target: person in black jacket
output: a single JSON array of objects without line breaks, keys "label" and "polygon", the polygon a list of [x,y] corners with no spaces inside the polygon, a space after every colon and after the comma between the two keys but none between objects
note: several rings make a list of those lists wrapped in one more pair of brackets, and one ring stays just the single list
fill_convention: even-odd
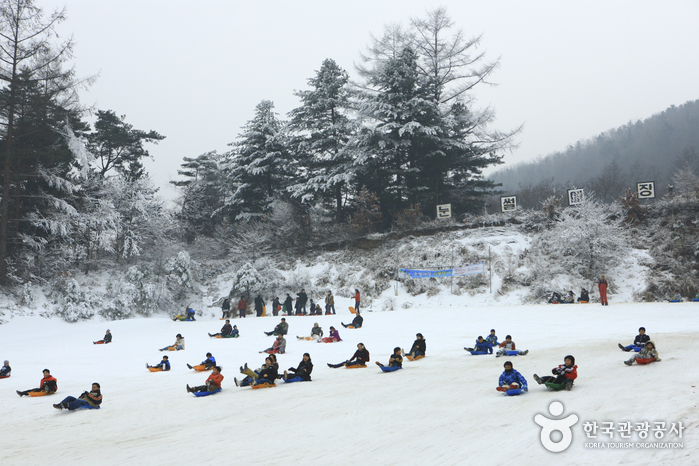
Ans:
[{"label": "person in black jacket", "polygon": [[362,343],[357,344],[357,349],[351,359],[338,364],[332,364],[328,363],[328,367],[335,368],[344,366],[348,367],[353,366],[365,366],[370,360],[370,356],[369,352]]},{"label": "person in black jacket", "polygon": [[228,298],[225,298],[221,306],[222,312],[222,319],[230,318],[230,303]]},{"label": "person in black jacket", "polygon": [[345,324],[341,322],[342,325],[346,328],[361,328],[363,323],[363,318],[360,314],[358,310],[353,320],[350,324]]},{"label": "person in black jacket", "polygon": [[257,317],[258,317],[262,316],[265,303],[262,297],[258,293],[258,295],[254,300],[254,304]]},{"label": "person in black jacket", "polygon": [[2,378],[9,377],[11,374],[11,369],[10,365],[9,360],[5,360],[3,365],[0,369],[0,377],[4,377]]},{"label": "person in black jacket", "polygon": [[286,313],[286,315],[292,315],[293,304],[293,300],[288,292],[286,295],[285,302],[284,300],[282,311]]},{"label": "person in black jacket", "polygon": [[273,300],[272,305],[272,315],[274,316],[278,316],[280,304],[279,298],[277,297],[276,296]]},{"label": "person in black jacket", "polygon": [[104,338],[101,340],[93,342],[93,344],[106,344],[111,342],[112,340],[112,335],[109,329],[107,329]]},{"label": "person in black jacket", "polygon": [[223,338],[227,337],[231,335],[233,331],[233,329],[230,323],[230,320],[227,319],[225,324],[221,329],[220,333],[212,334],[207,334],[211,337],[219,337]]},{"label": "person in black jacket", "polygon": [[271,355],[265,359],[265,363],[256,371],[248,368],[247,363],[243,366],[240,367],[240,372],[248,376],[239,382],[235,377],[234,379],[235,385],[243,387],[249,385],[256,385],[260,383],[266,383],[275,384],[275,382],[278,377],[278,363],[276,362],[276,358]]},{"label": "person in black jacket", "polygon": [[639,327],[639,335],[636,336],[632,345],[624,346],[622,344],[618,344],[619,348],[623,351],[628,352],[632,350],[638,352],[644,347],[647,342],[651,340],[650,336],[645,333],[646,331],[645,327]]},{"label": "person in black jacket", "polygon": [[576,299],[580,303],[588,303],[589,301],[589,295],[588,291],[584,288],[582,288],[580,296]]},{"label": "person in black jacket", "polygon": [[420,356],[426,356],[426,341],[421,333],[416,333],[416,339],[411,348],[408,354],[408,357],[413,358]]},{"label": "person in black jacket", "polygon": [[287,371],[284,371],[283,379],[285,383],[286,382],[311,381],[311,373],[313,369],[313,364],[309,353],[304,353],[302,361],[299,364],[297,368],[290,367],[288,371],[294,373],[294,376],[290,378]]},{"label": "person in black jacket", "polygon": [[297,292],[297,314],[301,314],[306,315],[307,313],[306,308],[306,304],[308,300],[308,298],[307,294],[303,288],[298,294]]}]

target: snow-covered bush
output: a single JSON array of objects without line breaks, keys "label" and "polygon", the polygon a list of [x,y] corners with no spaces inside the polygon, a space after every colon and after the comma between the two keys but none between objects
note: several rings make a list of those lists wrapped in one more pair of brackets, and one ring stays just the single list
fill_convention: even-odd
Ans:
[{"label": "snow-covered bush", "polygon": [[235,274],[231,290],[229,294],[232,296],[246,296],[247,300],[261,292],[265,286],[265,282],[263,278],[255,268],[247,261]]},{"label": "snow-covered bush", "polygon": [[165,268],[168,275],[168,287],[173,293],[176,299],[182,298],[188,290],[192,288],[194,283],[193,272],[194,265],[187,251],[180,251],[176,257],[169,259],[166,263]]},{"label": "snow-covered bush", "polygon": [[55,313],[68,322],[76,322],[80,320],[87,320],[93,317],[95,313],[95,309],[101,308],[102,304],[101,297],[95,294],[86,292],[80,284],[68,273],[59,273],[54,279],[51,284],[51,290],[48,297],[51,301]]},{"label": "snow-covered bush", "polygon": [[105,307],[99,311],[100,315],[109,320],[117,320],[129,318],[135,315],[149,316],[158,311],[161,297],[165,298],[169,296],[164,287],[153,278],[148,270],[142,267],[132,266],[127,272],[123,280],[117,279],[109,282],[107,288],[107,295],[109,300]]}]

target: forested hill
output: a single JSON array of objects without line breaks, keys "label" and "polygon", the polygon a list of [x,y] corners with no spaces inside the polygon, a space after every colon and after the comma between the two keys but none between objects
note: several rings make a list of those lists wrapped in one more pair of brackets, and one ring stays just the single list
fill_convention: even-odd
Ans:
[{"label": "forested hill", "polygon": [[523,194],[519,200],[521,207],[536,207],[538,197],[534,192],[539,192],[543,195],[557,186],[564,187],[571,185],[593,190],[599,199],[607,201],[618,198],[626,188],[634,187],[637,181],[655,181],[658,195],[664,195],[675,174],[689,165],[695,175],[699,174],[699,100],[693,100],[677,107],[673,106],[642,121],[631,122],[570,146],[565,151],[552,153],[535,162],[520,164],[497,171],[492,176],[493,180],[503,185],[503,190],[508,194]]}]

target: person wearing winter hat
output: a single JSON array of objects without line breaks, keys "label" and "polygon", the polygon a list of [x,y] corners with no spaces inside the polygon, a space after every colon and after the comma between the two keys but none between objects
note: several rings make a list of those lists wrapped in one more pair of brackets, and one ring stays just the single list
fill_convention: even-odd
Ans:
[{"label": "person wearing winter hat", "polygon": [[93,342],[93,344],[106,344],[111,342],[112,340],[112,335],[109,329],[107,329],[104,338],[101,340]]},{"label": "person wearing winter hat", "polygon": [[511,361],[506,361],[504,364],[504,371],[499,378],[499,385],[496,389],[499,391],[506,392],[509,390],[521,389],[523,391],[528,391],[528,387],[526,379],[517,371],[513,369],[513,365]]},{"label": "person wearing winter hat", "polygon": [[6,378],[10,376],[11,374],[11,368],[9,362],[9,360],[4,360],[4,364],[0,370],[0,378]]},{"label": "person wearing winter hat", "polygon": [[647,364],[651,362],[657,361],[661,361],[658,354],[653,341],[650,340],[646,342],[645,347],[632,357],[628,360],[624,361],[624,364],[631,366],[634,361],[638,364]]},{"label": "person wearing winter hat", "polygon": [[43,369],[43,377],[40,382],[40,387],[23,391],[16,390],[16,393],[20,396],[28,396],[30,392],[44,392],[48,395],[57,391],[57,379],[51,375],[49,369]]},{"label": "person wearing winter hat", "polygon": [[569,391],[572,390],[573,382],[577,377],[577,365],[575,365],[575,359],[571,354],[564,357],[564,363],[551,370],[554,376],[549,376],[539,377],[536,373],[532,376],[538,384],[551,383],[560,384],[564,384],[564,388]]}]

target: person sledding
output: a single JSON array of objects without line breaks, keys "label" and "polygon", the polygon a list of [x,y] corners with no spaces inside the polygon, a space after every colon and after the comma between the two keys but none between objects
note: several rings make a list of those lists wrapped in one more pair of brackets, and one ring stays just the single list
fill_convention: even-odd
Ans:
[{"label": "person sledding", "polygon": [[528,350],[520,351],[516,350],[515,342],[512,341],[512,337],[509,335],[507,335],[505,341],[499,345],[500,349],[496,354],[496,357],[500,357],[504,355],[511,356],[524,355],[528,354]]},{"label": "person sledding", "polygon": [[584,304],[589,303],[589,295],[588,291],[584,288],[582,288],[581,293],[577,300],[579,303]]},{"label": "person sledding", "polygon": [[160,363],[156,365],[153,366],[146,364],[147,369],[159,369],[162,371],[168,371],[171,369],[171,365],[169,361],[169,357],[166,355],[164,355]]},{"label": "person sledding", "polygon": [[329,330],[329,335],[328,337],[324,337],[319,339],[318,342],[326,343],[330,343],[342,341],[340,337],[339,333],[332,325]]},{"label": "person sledding", "polygon": [[286,347],[286,341],[281,333],[274,341],[273,346],[265,350],[259,352],[261,353],[276,354],[284,354]]},{"label": "person sledding", "polygon": [[165,347],[160,349],[160,351],[175,351],[184,350],[185,348],[185,341],[184,337],[180,334],[176,334],[176,341],[173,345]]},{"label": "person sledding", "polygon": [[180,314],[176,315],[173,319],[175,321],[195,321],[195,311],[190,307],[188,307],[184,315]]},{"label": "person sledding", "polygon": [[5,360],[3,365],[0,369],[0,378],[5,378],[10,377],[11,373],[11,369],[10,365],[9,360]]},{"label": "person sledding", "polygon": [[40,387],[22,391],[17,390],[16,393],[20,396],[31,396],[30,393],[37,393],[51,394],[57,392],[57,379],[51,375],[49,369],[43,369],[43,377],[40,382]]},{"label": "person sledding", "polygon": [[361,328],[364,320],[359,311],[357,310],[356,314],[354,318],[350,324],[345,324],[341,322],[341,325],[343,325],[343,327],[353,329],[357,328]]},{"label": "person sledding", "polygon": [[317,322],[316,322],[312,328],[311,331],[311,335],[307,337],[305,337],[297,336],[297,339],[310,341],[311,340],[317,340],[323,337],[323,331],[322,329]]},{"label": "person sledding", "polygon": [[218,338],[229,338],[233,337],[233,328],[230,323],[230,319],[226,319],[224,326],[221,329],[219,333],[217,333],[213,334],[209,333],[209,337]]},{"label": "person sledding", "polygon": [[350,359],[338,364],[333,364],[327,363],[328,367],[334,368],[343,367],[366,367],[366,363],[370,361],[370,356],[369,352],[362,343],[357,344],[357,349],[354,354]]},{"label": "person sledding", "polygon": [[647,342],[651,340],[650,336],[646,334],[646,330],[645,327],[639,327],[639,334],[635,338],[633,344],[626,346],[621,345],[619,342],[618,347],[623,351],[629,352],[632,351],[639,352],[644,347]]},{"label": "person sledding", "polygon": [[[207,371],[213,368],[216,364],[215,356],[214,358],[212,354],[212,353],[208,352],[207,354],[206,352],[206,359],[197,366],[204,366],[202,370],[201,367],[197,368],[197,370],[201,370]],[[195,367],[187,363],[187,368],[192,369]]]},{"label": "person sledding", "polygon": [[63,409],[74,410],[81,408],[85,408],[96,409],[100,407],[103,399],[101,392],[101,388],[99,383],[93,383],[90,392],[85,391],[77,398],[70,396],[66,397],[59,403],[53,405],[54,408],[61,410]]},{"label": "person sledding", "polygon": [[204,385],[194,387],[190,387],[187,383],[187,393],[208,392],[212,392],[220,390],[222,387],[222,381],[224,377],[221,373],[221,366],[214,366],[212,372],[206,380]]},{"label": "person sledding", "polygon": [[561,302],[562,303],[571,304],[575,302],[575,295],[572,290],[569,290],[563,298]]},{"label": "person sledding", "polygon": [[539,377],[536,373],[532,376],[538,384],[545,384],[549,386],[564,388],[568,391],[572,389],[574,381],[577,377],[577,365],[575,365],[575,359],[571,354],[564,357],[564,363],[552,369],[553,376],[549,376]]},{"label": "person sledding", "polygon": [[473,355],[481,355],[492,354],[493,350],[492,349],[492,345],[486,342],[482,336],[478,336],[473,347],[464,347],[464,350],[469,351]]},{"label": "person sledding", "polygon": [[548,301],[548,303],[553,304],[558,304],[562,300],[561,296],[558,292],[554,291]]},{"label": "person sledding", "polygon": [[[528,391],[528,387],[526,379],[517,371],[513,369],[513,365],[511,361],[506,361],[504,364],[504,372],[500,375],[497,390],[503,392],[508,392],[508,394],[513,395],[519,394],[523,391]],[[516,391],[520,389],[520,393]]]},{"label": "person sledding", "polygon": [[491,350],[488,352],[492,353],[492,347],[499,346],[500,342],[498,342],[498,337],[497,337],[495,329],[491,329],[490,334],[485,338],[485,342],[491,346]]},{"label": "person sledding", "polygon": [[[286,372],[285,370],[282,378],[285,383],[305,381],[311,381],[311,375],[313,368],[313,364],[309,353],[304,353],[302,360],[296,368],[290,367]],[[293,375],[289,375],[289,371],[293,373]]]},{"label": "person sledding", "polygon": [[107,329],[104,337],[102,340],[94,341],[93,344],[107,344],[111,342],[112,342],[112,335],[109,329]]},{"label": "person sledding", "polygon": [[388,372],[397,370],[402,369],[402,361],[403,363],[402,351],[400,347],[395,347],[393,353],[389,358],[388,366],[385,366],[381,363],[376,360],[375,364],[382,368],[383,371]]},{"label": "person sledding", "polygon": [[647,364],[652,362],[661,361],[658,354],[653,341],[650,340],[645,343],[645,345],[638,353],[633,355],[629,360],[624,361],[624,364],[631,366],[635,362],[638,364]]},{"label": "person sledding", "polygon": [[278,364],[274,362],[271,356],[269,356],[265,358],[265,362],[256,372],[248,368],[247,363],[243,366],[240,367],[240,373],[247,376],[239,382],[235,377],[234,379],[236,386],[242,387],[252,385],[252,386],[265,384],[277,386],[275,382],[278,377]]},{"label": "person sledding", "polygon": [[418,358],[425,357],[426,353],[426,341],[421,333],[416,333],[416,339],[413,344],[410,350],[406,356],[409,360],[413,360]]},{"label": "person sledding", "polygon": [[281,335],[287,335],[289,326],[284,317],[282,317],[280,323],[276,326],[275,327],[273,331],[269,332],[262,332],[264,333],[268,336],[272,336],[272,335],[276,336]]}]

